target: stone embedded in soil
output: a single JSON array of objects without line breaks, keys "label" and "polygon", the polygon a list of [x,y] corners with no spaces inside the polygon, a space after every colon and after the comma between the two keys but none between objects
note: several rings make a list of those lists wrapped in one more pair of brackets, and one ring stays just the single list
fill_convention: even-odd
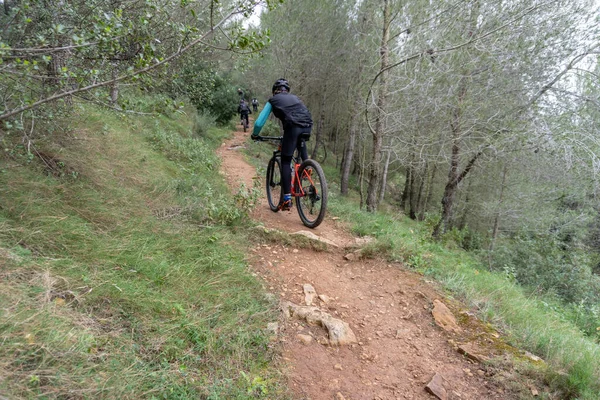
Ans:
[{"label": "stone embedded in soil", "polygon": [[316,307],[306,306],[299,306],[286,301],[282,303],[282,309],[286,318],[295,317],[307,321],[307,323],[324,327],[328,331],[329,341],[329,345],[347,345],[357,342],[356,336],[347,323],[339,319],[333,317],[329,314]]},{"label": "stone embedded in soil", "polygon": [[468,358],[472,360],[477,362],[482,363],[489,360],[489,357],[483,354],[481,349],[474,343],[468,343],[462,344],[458,346],[458,352],[464,355]]},{"label": "stone embedded in soil", "polygon": [[527,357],[532,360],[536,362],[540,362],[544,360],[543,359],[525,350],[524,355]]},{"label": "stone embedded in soil", "polygon": [[327,239],[320,237],[313,233],[308,231],[302,230],[290,234],[293,235],[298,235],[306,237],[312,240],[320,242],[333,247],[339,247],[337,244]]},{"label": "stone embedded in soil", "polygon": [[307,345],[311,343],[313,339],[310,335],[298,334],[297,337],[304,345]]},{"label": "stone embedded in soil", "polygon": [[448,400],[448,392],[445,386],[446,384],[445,380],[442,375],[437,372],[425,388],[426,391],[441,400]]},{"label": "stone embedded in soil", "polygon": [[322,302],[326,304],[330,303],[331,299],[329,296],[325,295],[318,295],[319,298]]},{"label": "stone embedded in soil", "polygon": [[451,332],[457,333],[461,331],[454,316],[445,304],[440,301],[436,299],[434,302],[434,307],[432,311],[432,314],[437,325],[446,331]]},{"label": "stone embedded in soil", "polygon": [[307,283],[303,285],[303,289],[305,296],[305,304],[308,306],[312,305],[313,301],[317,294],[315,288],[310,284]]},{"label": "stone embedded in soil", "polygon": [[279,326],[277,322],[272,322],[267,324],[267,330],[273,334],[277,334],[279,329]]},{"label": "stone embedded in soil", "polygon": [[369,236],[365,236],[363,237],[355,238],[355,244],[358,246],[363,246],[371,243],[374,242],[375,239],[373,237]]},{"label": "stone embedded in soil", "polygon": [[538,391],[534,386],[530,386],[530,389],[533,396],[535,397],[539,396],[539,392]]},{"label": "stone embedded in soil", "polygon": [[344,256],[344,259],[348,261],[352,261],[356,260],[356,255],[353,253],[349,253]]}]

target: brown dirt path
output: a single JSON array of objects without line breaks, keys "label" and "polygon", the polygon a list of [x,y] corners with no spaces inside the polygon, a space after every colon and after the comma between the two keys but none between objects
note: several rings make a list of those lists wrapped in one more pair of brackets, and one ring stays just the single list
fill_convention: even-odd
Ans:
[{"label": "brown dirt path", "polygon": [[[441,299],[458,315],[460,306],[453,305],[443,297],[431,282],[426,282],[422,276],[403,269],[401,264],[389,264],[382,260],[370,260],[346,261],[344,247],[353,243],[354,238],[342,224],[328,215],[322,225],[312,232],[339,244],[340,248],[319,252],[304,248],[285,247],[279,244],[260,245],[252,249],[249,261],[273,293],[296,304],[304,304],[303,284],[310,283],[319,295],[327,295],[331,300],[327,305],[318,299],[315,305],[348,323],[360,342],[353,345],[337,347],[326,345],[327,334],[325,330],[297,320],[282,320],[279,325],[279,342],[288,383],[295,399],[436,399],[424,389],[436,372],[444,376],[449,399],[509,399],[517,397],[500,384],[501,371],[472,361],[457,352],[456,345],[477,338],[484,341],[481,331],[464,331],[459,335],[442,330],[434,322],[431,311],[434,299]],[[222,160],[222,172],[235,193],[242,182],[251,188],[253,179],[265,179],[256,175],[256,170],[246,162],[242,149],[249,141],[249,133],[238,132],[218,150]],[[306,230],[295,211],[272,213],[263,197],[251,217],[270,228],[291,232]],[[299,339],[298,334],[310,335],[314,339],[306,345]],[[472,318],[463,312],[460,320]]]}]

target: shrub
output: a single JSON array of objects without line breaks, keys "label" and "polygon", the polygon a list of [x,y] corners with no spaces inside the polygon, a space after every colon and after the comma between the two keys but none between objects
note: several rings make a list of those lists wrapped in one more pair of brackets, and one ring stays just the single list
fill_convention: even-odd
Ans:
[{"label": "shrub", "polygon": [[195,115],[194,120],[194,132],[199,136],[203,137],[207,135],[209,129],[215,126],[216,122],[216,117],[208,112],[204,111],[200,111]]},{"label": "shrub", "polygon": [[587,298],[596,298],[600,292],[600,283],[597,277],[592,274],[590,266],[591,261],[588,255],[578,249],[562,249],[556,237],[552,235],[535,236],[520,234],[509,241],[505,241],[502,246],[498,246],[491,256],[491,267],[496,270],[503,271],[509,270],[514,271],[517,281],[522,284],[547,293],[555,293],[564,300],[568,302],[578,303]]}]

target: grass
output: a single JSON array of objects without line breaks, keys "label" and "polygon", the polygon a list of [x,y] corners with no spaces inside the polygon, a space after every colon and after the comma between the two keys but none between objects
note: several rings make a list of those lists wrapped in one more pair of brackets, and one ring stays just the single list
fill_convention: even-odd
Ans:
[{"label": "grass", "polygon": [[[155,117],[123,117],[88,107],[79,109],[69,132],[38,138],[34,152],[28,154],[19,137],[2,139],[4,151],[0,156],[0,362],[0,396],[11,398],[192,398],[215,399],[286,398],[265,325],[277,318],[275,308],[245,264],[246,233],[257,236],[247,225],[246,210],[253,205],[257,195],[251,188],[231,196],[217,172],[218,162],[214,152],[228,130],[206,129],[206,122],[184,114]],[[388,257],[441,282],[452,294],[466,300],[482,318],[505,330],[512,343],[542,356],[549,365],[545,378],[564,398],[597,399],[600,392],[600,353],[598,344],[541,299],[532,296],[501,274],[490,273],[469,253],[430,241],[430,227],[391,212],[365,213],[358,210],[356,198],[340,198],[334,169],[325,165],[330,188],[329,210],[353,224],[354,234],[378,238],[364,251]],[[250,152],[264,158],[271,154],[267,145],[252,145]],[[286,235],[263,232],[258,240],[289,241]]]},{"label": "grass", "polygon": [[596,341],[588,337],[562,314],[542,299],[533,296],[503,275],[489,272],[477,258],[462,250],[431,241],[431,227],[411,220],[403,215],[383,212],[372,214],[359,211],[354,200],[330,195],[329,210],[352,223],[354,233],[360,236],[370,235],[377,238],[376,253],[385,255],[391,260],[400,261],[406,266],[438,281],[453,295],[460,297],[476,310],[480,318],[498,327],[506,333],[512,345],[526,349],[542,357],[549,366],[545,372],[547,382],[565,398],[576,399],[600,399],[600,346]]},{"label": "grass", "polygon": [[[344,197],[339,195],[339,173],[335,167],[325,164],[323,168],[328,178],[329,194],[328,213],[338,216],[351,225],[354,234],[358,236],[371,236],[378,239],[363,249],[364,256],[384,256],[441,283],[450,296],[456,296],[471,306],[482,320],[490,323],[504,332],[511,345],[527,350],[543,358],[546,363],[540,366],[535,363],[515,361],[523,371],[531,369],[528,373],[537,375],[541,372],[548,385],[558,394],[559,398],[585,400],[600,399],[600,346],[596,340],[587,336],[573,321],[568,310],[560,307],[554,300],[538,297],[502,274],[489,272],[479,259],[449,242],[442,243],[431,240],[432,227],[412,220],[384,204],[378,213],[369,213],[359,210],[359,197],[355,191]],[[260,171],[270,156],[269,148],[261,143],[250,145],[249,154]]]},{"label": "grass", "polygon": [[249,206],[248,196],[231,196],[218,173],[218,160],[214,151],[228,131],[215,129],[203,132],[201,141],[195,132],[193,119],[183,114],[167,117],[123,117],[90,107],[80,107],[69,134],[57,134],[36,140],[36,149],[43,159],[6,138],[3,144],[8,150],[1,154],[0,191],[0,393],[8,398],[181,398],[232,399],[285,397],[265,326],[278,318],[260,283],[252,276],[245,262],[243,238],[235,233],[246,218],[244,208],[235,204],[239,199]]}]

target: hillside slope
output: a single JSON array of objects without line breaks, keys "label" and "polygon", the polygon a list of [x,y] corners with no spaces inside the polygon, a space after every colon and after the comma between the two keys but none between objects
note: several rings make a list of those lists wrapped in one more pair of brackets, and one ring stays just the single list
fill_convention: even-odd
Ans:
[{"label": "hillside slope", "polygon": [[[495,399],[526,398],[549,390],[530,369],[531,376],[527,376],[527,361],[515,371],[517,357],[527,359],[522,352],[506,344],[495,330],[477,320],[469,309],[457,302],[446,298],[439,286],[408,270],[400,263],[389,262],[377,255],[376,248],[361,248],[362,241],[352,236],[349,227],[338,218],[330,215],[313,233],[335,244],[323,248],[317,245],[309,246],[292,234],[305,229],[295,211],[272,213],[262,195],[252,217],[265,228],[258,228],[256,234],[263,241],[252,247],[248,258],[271,292],[284,303],[288,301],[298,305],[306,305],[306,284],[317,290],[311,305],[349,324],[357,339],[355,343],[331,347],[327,329],[300,319],[281,319],[277,339],[281,345],[290,388],[295,392],[294,398],[319,399],[429,399],[436,398],[425,389],[436,374],[443,377],[444,390],[451,399]],[[233,191],[263,179],[245,159],[243,149],[249,147],[248,134],[238,130],[233,138],[226,141],[218,152],[223,159],[222,170]],[[460,322],[455,331],[446,331],[436,324],[431,311],[439,301],[448,304]],[[482,363],[472,358],[478,358],[493,361]],[[469,356],[464,354],[464,349],[469,349]]]},{"label": "hillside slope", "polygon": [[200,134],[194,123],[194,110],[168,117],[121,116],[91,107],[80,107],[66,132],[34,131],[35,142],[23,145],[20,137],[5,137],[0,163],[0,374],[0,398],[222,398],[245,398],[255,391],[277,393],[278,385],[277,371],[269,364],[272,354],[264,327],[273,319],[271,302],[262,293],[260,282],[248,272],[240,239],[232,230],[246,219],[244,211],[239,208],[218,175],[218,160],[213,152],[226,131],[214,130]]}]

